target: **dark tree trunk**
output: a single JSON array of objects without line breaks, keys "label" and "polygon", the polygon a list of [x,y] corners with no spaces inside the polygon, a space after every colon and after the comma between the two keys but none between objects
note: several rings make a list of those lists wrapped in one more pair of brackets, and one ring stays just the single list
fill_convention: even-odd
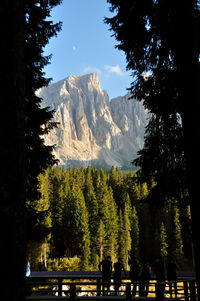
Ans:
[{"label": "dark tree trunk", "polygon": [[1,300],[18,300],[22,301],[24,299],[25,277],[25,235],[24,231],[25,227],[25,198],[24,175],[24,155],[25,151],[24,138],[24,90],[25,92],[24,81],[24,7],[23,0],[2,0],[0,4],[1,56],[1,68],[0,66],[1,78],[1,130],[0,163],[1,164],[0,189],[0,221],[1,263],[1,286]]}]

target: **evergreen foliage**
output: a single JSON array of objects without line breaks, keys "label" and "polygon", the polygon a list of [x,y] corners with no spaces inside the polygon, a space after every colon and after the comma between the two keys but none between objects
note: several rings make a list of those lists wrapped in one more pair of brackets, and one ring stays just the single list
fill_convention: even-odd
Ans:
[{"label": "evergreen foliage", "polygon": [[[79,264],[76,268],[81,270],[98,269],[98,264],[105,256],[110,255],[114,263],[118,257],[122,257],[125,265],[128,267],[131,257],[139,260],[143,263],[148,262],[153,264],[154,261],[159,254],[173,256],[181,267],[183,263],[192,269],[191,263],[184,254],[184,250],[191,251],[191,238],[188,233],[186,236],[182,233],[183,221],[190,225],[190,216],[185,212],[189,212],[187,204],[180,209],[177,202],[169,200],[164,208],[152,209],[144,200],[150,191],[146,183],[140,184],[137,180],[136,174],[122,174],[121,171],[112,169],[110,173],[106,173],[102,170],[98,170],[91,168],[71,169],[65,170],[59,167],[48,168],[45,173],[39,176],[41,198],[38,203],[41,210],[48,209],[48,214],[46,214],[43,223],[49,227],[49,232],[46,237],[40,245],[35,243],[37,250],[36,254],[37,258],[33,256],[34,242],[31,243],[29,253],[35,268],[37,261],[42,261],[44,266],[44,258],[46,258],[47,264],[47,269],[53,267],[48,267],[48,263],[55,258],[79,258]],[[120,179],[121,195],[120,202],[118,195],[115,201],[118,189],[118,185],[113,186],[113,175],[115,173],[116,179]],[[183,219],[181,219],[181,209],[185,214]]]},{"label": "evergreen foliage", "polygon": [[[41,99],[36,96],[36,90],[47,84],[48,80],[44,76],[43,68],[48,62],[51,57],[44,57],[43,50],[50,38],[60,30],[60,24],[55,24],[49,19],[52,8],[61,2],[60,0],[12,0],[0,2],[1,24],[2,58],[1,65],[1,86],[4,93],[4,99],[1,104],[2,116],[9,118],[9,122],[4,122],[2,126],[2,141],[0,150],[2,175],[1,180],[1,232],[2,254],[5,263],[2,267],[3,276],[1,299],[6,300],[25,300],[26,242],[26,237],[31,241],[47,236],[47,228],[44,222],[48,205],[36,202],[39,197],[37,186],[37,178],[40,173],[55,162],[51,152],[53,148],[44,145],[43,135],[47,133],[54,125],[50,120],[53,114],[49,110],[40,107]],[[11,290],[8,282],[10,271],[12,271],[13,281]],[[48,225],[49,219],[45,220]]]},{"label": "evergreen foliage", "polygon": [[160,243],[160,254],[163,258],[167,258],[168,252],[167,238],[166,229],[164,224],[162,221],[160,228],[160,235],[159,239]]},{"label": "evergreen foliage", "polygon": [[126,233],[125,228],[124,221],[121,209],[119,212],[119,217],[118,234],[118,257],[122,258],[123,262],[126,263],[126,252],[127,254],[126,245]]},{"label": "evergreen foliage", "polygon": [[[52,24],[54,23],[49,20],[52,8],[61,3],[61,0],[50,1],[42,0],[33,1],[29,0],[24,2],[25,24],[24,40],[25,80],[25,101],[24,105],[25,113],[25,119],[24,123],[25,129],[25,145],[26,189],[27,210],[26,214],[27,218],[27,227],[28,231],[27,235],[29,239],[33,228],[39,230],[40,225],[37,225],[38,213],[34,203],[35,200],[39,199],[38,189],[37,188],[38,182],[37,178],[39,174],[45,170],[48,166],[52,166],[56,161],[52,153],[53,147],[44,144],[44,135],[57,125],[51,121],[54,113],[48,109],[50,108],[42,108],[41,103],[42,99],[38,97],[36,91],[49,83],[50,79],[45,78],[43,68],[49,63],[51,56],[43,56],[44,49],[50,38],[57,35],[57,33],[61,28],[61,23]],[[38,236],[40,236],[41,231],[38,231]]]},{"label": "evergreen foliage", "polygon": [[[150,0],[135,0],[129,1],[117,0],[107,0],[114,15],[110,18],[106,18],[105,22],[109,24],[118,43],[117,48],[125,52],[127,63],[127,69],[132,71],[134,81],[130,88],[132,95],[139,100],[143,100],[145,106],[152,115],[146,130],[144,147],[139,153],[139,157],[133,163],[141,167],[140,176],[145,181],[153,180],[156,184],[148,196],[148,200],[157,207],[162,206],[172,197],[179,202],[183,202],[182,196],[188,189],[192,220],[192,228],[197,278],[200,279],[200,240],[197,231],[200,219],[196,195],[198,195],[198,181],[195,174],[199,168],[197,164],[199,160],[197,136],[199,132],[199,114],[200,108],[199,101],[200,97],[199,80],[200,71],[199,66],[200,45],[199,40],[200,7],[199,0],[183,0],[180,5],[180,1]],[[190,104],[189,100],[193,94]]]},{"label": "evergreen foliage", "polygon": [[131,235],[132,239],[131,252],[131,258],[134,258],[134,260],[140,260],[139,240],[139,222],[137,214],[137,211],[135,206],[133,206],[132,217],[132,231]]}]

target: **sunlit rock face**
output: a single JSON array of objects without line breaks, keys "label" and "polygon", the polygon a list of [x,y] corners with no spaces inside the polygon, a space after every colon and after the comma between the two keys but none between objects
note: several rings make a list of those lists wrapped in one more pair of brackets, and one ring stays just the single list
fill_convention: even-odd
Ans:
[{"label": "sunlit rock face", "polygon": [[109,169],[112,165],[124,169],[128,169],[132,167],[131,163],[137,155],[137,151],[142,148],[143,144],[145,127],[147,123],[147,117],[148,115],[141,102],[131,99],[129,94],[122,97],[118,97],[109,101],[109,97],[106,91],[102,91],[99,81],[97,73],[87,74],[89,75],[77,76],[71,76],[54,84],[48,86],[41,89],[36,93],[43,98],[42,107],[48,106],[55,111],[53,120],[59,123],[58,127],[50,132],[45,138],[45,143],[49,145],[56,144],[54,152],[56,158],[59,159],[59,164],[66,167],[73,166],[79,167],[88,165]]}]

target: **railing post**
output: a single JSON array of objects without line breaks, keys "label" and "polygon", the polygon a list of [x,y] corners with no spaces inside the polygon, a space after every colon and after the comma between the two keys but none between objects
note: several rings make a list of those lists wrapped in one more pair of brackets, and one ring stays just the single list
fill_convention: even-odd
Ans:
[{"label": "railing post", "polygon": [[70,301],[74,301],[76,296],[76,287],[74,283],[71,283],[70,286]]},{"label": "railing post", "polygon": [[101,294],[101,285],[100,278],[97,278],[97,296],[100,296]]},{"label": "railing post", "polygon": [[131,283],[126,283],[126,301],[130,301],[131,299]]},{"label": "railing post", "polygon": [[196,299],[195,283],[195,281],[189,281],[190,296],[190,300],[193,301],[197,300]]},{"label": "railing post", "polygon": [[186,281],[184,281],[184,291],[185,301],[188,301],[189,300],[188,291],[188,282]]},{"label": "railing post", "polygon": [[155,285],[156,300],[162,300],[164,299],[165,283],[166,282],[163,282],[157,281]]},{"label": "railing post", "polygon": [[62,296],[62,278],[59,278],[58,281],[58,296]]}]

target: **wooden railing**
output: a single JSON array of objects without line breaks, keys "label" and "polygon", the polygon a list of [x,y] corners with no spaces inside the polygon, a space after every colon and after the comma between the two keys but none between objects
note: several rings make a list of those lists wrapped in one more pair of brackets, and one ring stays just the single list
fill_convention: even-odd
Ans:
[{"label": "wooden railing", "polygon": [[[74,279],[65,276],[53,277],[46,277],[33,277],[27,278],[27,290],[26,288],[27,295],[26,299],[31,301],[38,300],[68,300],[72,301],[77,300],[89,300],[100,299],[104,300],[108,299],[117,300],[123,299],[129,301],[134,299],[143,300],[173,300],[198,301],[199,292],[199,287],[194,279],[180,279],[176,281],[157,282],[154,278],[149,283],[143,282],[132,283],[126,279],[122,280],[119,290],[115,290],[115,284],[112,279],[109,291],[103,289],[103,284],[100,277],[96,277],[93,279],[90,277],[82,277]],[[135,287],[137,291],[133,291]]]}]

